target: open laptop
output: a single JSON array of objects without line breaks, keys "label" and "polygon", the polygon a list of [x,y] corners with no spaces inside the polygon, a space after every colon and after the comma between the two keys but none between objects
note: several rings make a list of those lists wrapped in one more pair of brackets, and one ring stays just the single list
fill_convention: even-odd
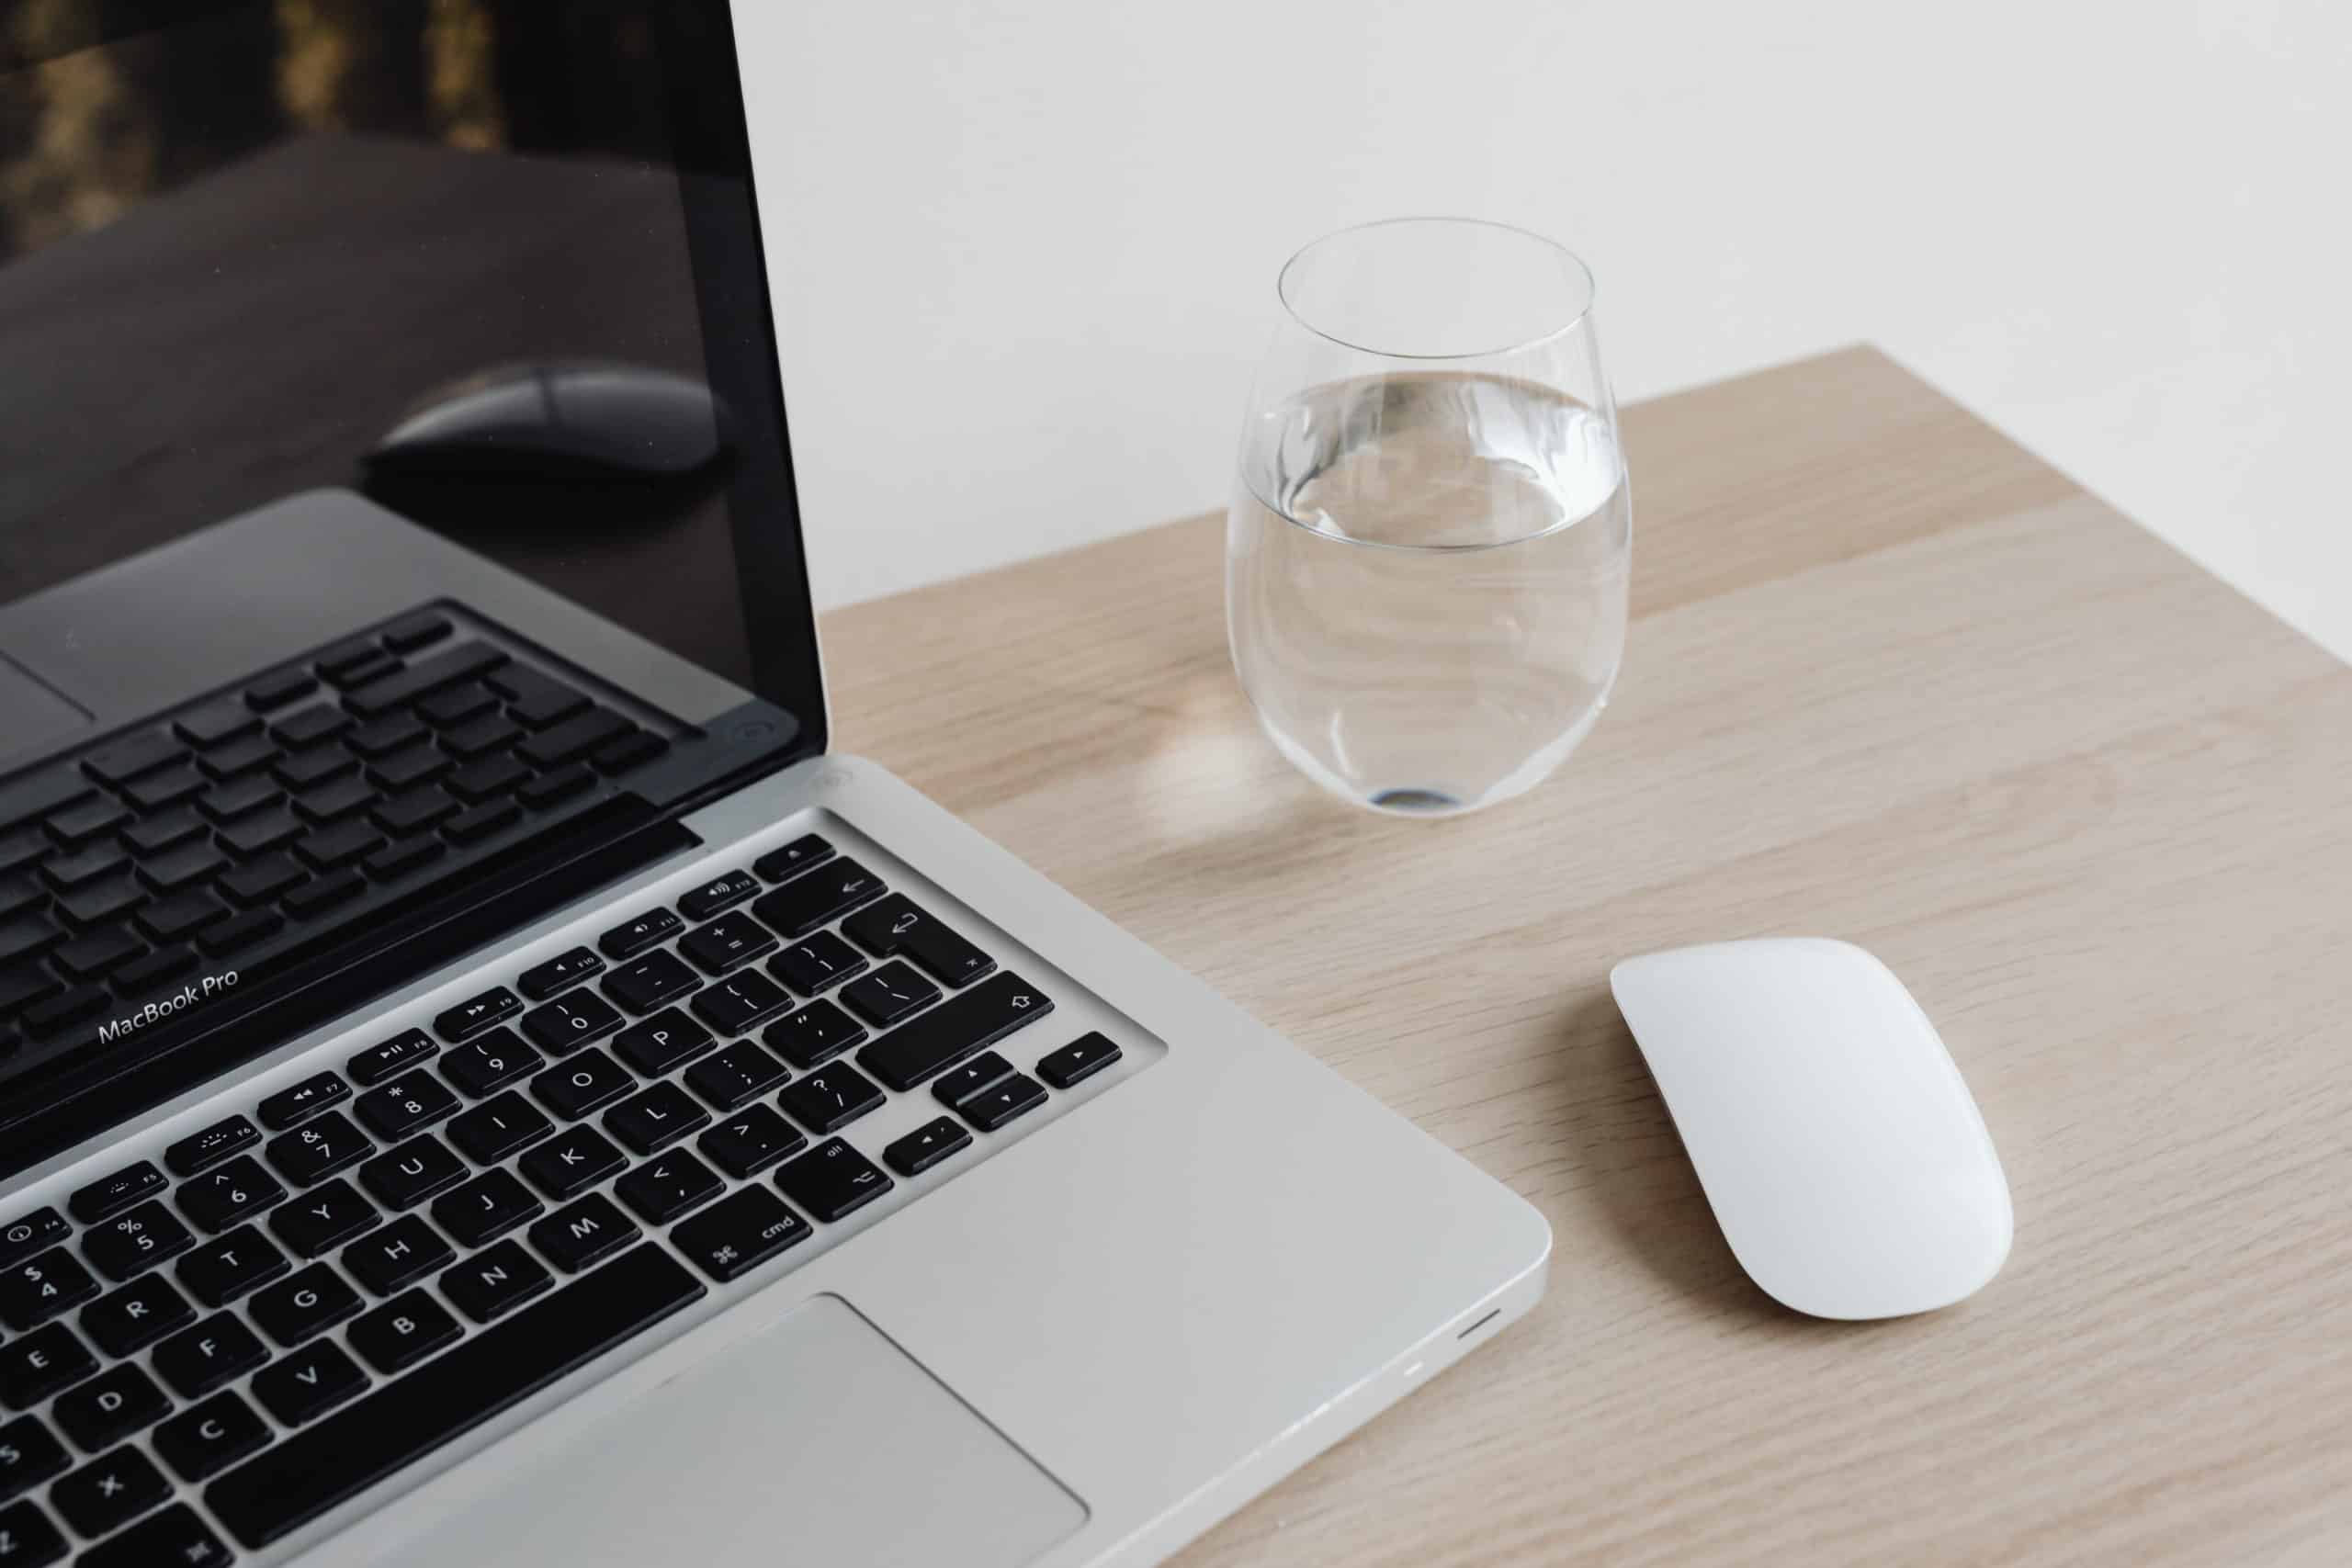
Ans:
[{"label": "open laptop", "polygon": [[[267,0],[63,1],[16,11],[0,46],[0,1565],[344,1562],[1057,1565],[1154,1562],[1528,1309],[1544,1287],[1550,1237],[1532,1209],[877,767],[831,753],[728,9],[664,0],[283,6]],[[499,474],[389,472],[366,456],[418,400],[496,366],[585,363],[662,372],[708,387],[723,457],[686,476],[595,479],[513,453]]]}]

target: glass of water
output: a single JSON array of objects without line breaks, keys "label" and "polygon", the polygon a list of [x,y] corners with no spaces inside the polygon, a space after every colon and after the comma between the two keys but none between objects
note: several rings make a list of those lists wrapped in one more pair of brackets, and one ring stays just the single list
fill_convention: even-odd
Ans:
[{"label": "glass of water", "polygon": [[1306,246],[1281,272],[1282,316],[1256,378],[1240,443],[1227,536],[1227,626],[1237,672],[1274,746],[1312,779],[1348,801],[1385,812],[1428,817],[1465,812],[1521,794],[1557,768],[1598,720],[1620,666],[1627,611],[1632,510],[1614,406],[1594,333],[1591,273],[1574,254],[1527,231],[1492,222],[1417,217],[1346,229]]}]

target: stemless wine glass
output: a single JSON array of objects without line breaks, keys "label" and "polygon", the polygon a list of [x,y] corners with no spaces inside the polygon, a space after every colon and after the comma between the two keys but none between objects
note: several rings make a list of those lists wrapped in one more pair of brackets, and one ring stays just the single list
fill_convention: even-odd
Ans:
[{"label": "stemless wine glass", "polygon": [[1274,746],[1311,778],[1342,798],[1380,811],[1425,816],[1465,812],[1522,793],[1555,770],[1597,722],[1620,666],[1627,607],[1632,511],[1614,407],[1593,329],[1591,274],[1575,254],[1530,232],[1493,222],[1413,217],[1345,230],[1312,243],[1291,259],[1278,280],[1283,312],[1258,372],[1242,434],[1227,536],[1227,625],[1236,671]]}]

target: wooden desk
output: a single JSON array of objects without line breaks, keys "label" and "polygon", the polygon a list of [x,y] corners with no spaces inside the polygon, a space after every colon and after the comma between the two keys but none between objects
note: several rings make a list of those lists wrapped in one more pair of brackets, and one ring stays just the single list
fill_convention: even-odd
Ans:
[{"label": "wooden desk", "polygon": [[[1218,1529],[1181,1560],[1188,1568],[1566,1562],[2352,1562],[2352,672],[1875,352],[1858,349],[1636,407],[1627,420],[1636,495],[1634,622],[1614,707],[1565,772],[1521,802],[1447,824],[1385,821],[1330,803],[1264,744],[1229,671],[1222,623],[1220,521],[1204,518],[837,614],[825,624],[840,745],[893,768],[1536,1202],[1557,1237],[1551,1294],[1531,1318]],[[1766,933],[1838,933],[1883,955],[1935,1019],[1974,1089],[2014,1186],[2018,1239],[2003,1276],[1957,1309],[1874,1326],[1830,1325],[1778,1309],[1736,1268],[1605,987],[1613,959],[1673,943]]]}]

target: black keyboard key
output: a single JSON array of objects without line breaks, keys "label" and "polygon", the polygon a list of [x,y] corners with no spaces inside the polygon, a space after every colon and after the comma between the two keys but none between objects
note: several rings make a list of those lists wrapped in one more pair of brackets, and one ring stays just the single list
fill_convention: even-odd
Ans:
[{"label": "black keyboard key", "polygon": [[454,764],[454,759],[431,744],[421,744],[374,761],[368,771],[369,776],[385,791],[394,794],[410,791],[448,771]]},{"label": "black keyboard key", "polygon": [[761,1035],[763,1042],[782,1054],[792,1065],[805,1070],[824,1063],[865,1038],[866,1031],[830,1001],[820,999],[809,1003],[768,1027]]},{"label": "black keyboard key", "polygon": [[384,647],[394,653],[405,657],[448,636],[451,628],[447,617],[430,612],[421,612],[400,620],[384,629],[379,639]]},{"label": "black keyboard key", "polygon": [[1015,975],[1008,973],[989,978],[892,1031],[860,1053],[859,1064],[890,1089],[903,1092],[974,1055],[1052,1010],[1052,1001]]},{"label": "black keyboard key", "polygon": [[136,1364],[117,1364],[59,1397],[51,1411],[57,1424],[79,1448],[94,1453],[146,1427],[171,1412],[171,1403],[149,1373]]},{"label": "black keyboard key", "polygon": [[834,1137],[782,1167],[776,1177],[777,1185],[786,1196],[827,1224],[837,1221],[892,1189],[894,1182],[848,1143]]},{"label": "black keyboard key", "polygon": [[779,939],[747,915],[740,912],[721,917],[686,934],[678,942],[678,952],[707,975],[723,976],[777,947]]},{"label": "black keyboard key", "polygon": [[152,1162],[141,1160],[78,1190],[68,1199],[68,1207],[74,1217],[85,1224],[94,1224],[162,1192],[168,1184],[165,1177]]},{"label": "black keyboard key", "polygon": [[707,1211],[676,1226],[671,1233],[672,1242],[693,1262],[721,1282],[738,1278],[814,1234],[809,1224],[763,1188],[752,1188],[737,1192]]},{"label": "black keyboard key", "polygon": [[446,1131],[449,1141],[475,1164],[493,1164],[548,1134],[555,1125],[544,1112],[518,1094],[504,1092],[458,1116]]},{"label": "black keyboard key", "polygon": [[263,1127],[275,1133],[295,1126],[316,1114],[350,1098],[351,1088],[333,1072],[320,1072],[263,1100],[255,1111]]},{"label": "black keyboard key", "polygon": [[627,1161],[619,1148],[594,1128],[582,1126],[565,1130],[554,1139],[530,1150],[517,1164],[522,1174],[551,1199],[562,1202],[619,1170]]},{"label": "black keyboard key", "polygon": [[96,1363],[84,1345],[62,1324],[52,1324],[0,1347],[0,1401],[14,1410],[24,1410],[96,1371]]},{"label": "black keyboard key", "polygon": [[884,1161],[902,1177],[911,1179],[943,1161],[972,1144],[971,1134],[951,1117],[940,1116],[888,1145],[884,1151]]},{"label": "black keyboard key", "polygon": [[1121,1048],[1099,1032],[1092,1032],[1041,1058],[1036,1066],[1037,1076],[1057,1089],[1067,1089],[1117,1062],[1123,1057]]},{"label": "black keyboard key", "polygon": [[294,849],[298,857],[317,871],[331,871],[352,863],[383,845],[383,834],[368,821],[356,819],[325,827],[297,840]]},{"label": "black keyboard key", "polygon": [[678,1149],[644,1161],[614,1185],[616,1195],[649,1224],[662,1224],[709,1201],[724,1190],[724,1181],[692,1154]]},{"label": "black keyboard key", "polygon": [[870,961],[831,931],[820,931],[786,949],[768,964],[769,971],[803,997],[812,997],[866,970]]},{"label": "black keyboard key", "polygon": [[511,705],[510,709],[516,720],[535,729],[544,728],[583,711],[590,705],[586,695],[535,671],[511,666],[492,682]]},{"label": "black keyboard key", "polygon": [[345,700],[350,709],[363,718],[373,718],[410,705],[431,693],[476,678],[507,661],[502,651],[478,641],[466,641],[453,646],[408,666],[406,670],[364,685],[348,694]]},{"label": "black keyboard key", "polygon": [[614,1053],[639,1075],[657,1077],[707,1048],[714,1040],[712,1033],[683,1011],[673,1008],[661,1010],[623,1031],[615,1040]]},{"label": "black keyboard key", "polygon": [[437,1226],[450,1235],[462,1248],[476,1248],[543,1213],[545,1205],[512,1172],[497,1168],[481,1175],[436,1201],[431,1213]]},{"label": "black keyboard key", "polygon": [[123,995],[137,996],[180,976],[196,965],[196,954],[186,947],[167,946],[129,962],[114,972],[113,984]]},{"label": "black keyboard key", "polygon": [[624,961],[662,943],[684,928],[684,921],[672,910],[662,908],[649,911],[634,919],[606,931],[598,940],[598,949],[608,958],[616,962]]},{"label": "black keyboard key", "polygon": [[657,1083],[625,1100],[607,1113],[604,1123],[607,1131],[639,1155],[650,1155],[708,1124],[711,1113],[674,1084]]},{"label": "black keyboard key", "polygon": [[97,978],[148,951],[144,943],[130,932],[118,929],[90,933],[61,944],[51,956],[61,971],[70,979],[82,982]]},{"label": "black keyboard key", "polygon": [[396,842],[368,856],[362,863],[367,872],[379,882],[405,875],[446,853],[446,847],[437,839],[417,838]]},{"label": "black keyboard key", "polygon": [[173,728],[185,741],[200,748],[209,748],[255,732],[263,722],[248,711],[232,704],[222,703],[210,705],[183,715],[174,722]]},{"label": "black keyboard key", "polygon": [[77,1562],[76,1568],[146,1568],[167,1563],[179,1568],[201,1568],[229,1562],[231,1552],[219,1538],[187,1505],[175,1504],[146,1518],[130,1529],[85,1552]]},{"label": "black keyboard key", "polygon": [[520,821],[521,811],[512,801],[495,801],[475,807],[451,818],[443,826],[442,832],[452,842],[462,846],[475,843]]},{"label": "black keyboard key", "polygon": [[175,1196],[181,1208],[190,1219],[209,1233],[219,1233],[284,1201],[286,1189],[251,1156],[241,1156],[184,1182]]},{"label": "black keyboard key", "polygon": [[67,1542],[56,1527],[34,1503],[28,1500],[0,1509],[0,1540],[6,1543],[10,1555],[2,1560],[15,1568],[41,1568],[61,1562],[68,1551]]},{"label": "black keyboard key", "polygon": [[534,1247],[566,1273],[579,1273],[630,1245],[640,1234],[639,1228],[602,1194],[592,1194],[535,1224],[527,1235]]},{"label": "black keyboard key", "polygon": [[888,1026],[931,1004],[942,995],[938,987],[903,962],[892,961],[869,975],[847,983],[839,993],[840,1000],[865,1021],[878,1028]]},{"label": "black keyboard key", "polygon": [[217,957],[240,951],[275,935],[283,926],[283,918],[273,910],[255,908],[208,927],[198,935],[198,945],[207,953]]},{"label": "black keyboard key", "polygon": [[94,1538],[113,1530],[169,1497],[171,1484],[141,1450],[126,1445],[92,1461],[52,1484],[49,1499],[76,1532]]},{"label": "black keyboard key", "polygon": [[464,1181],[469,1168],[447,1145],[428,1134],[394,1147],[361,1167],[359,1182],[382,1205],[395,1211],[410,1208]]},{"label": "black keyboard key", "polygon": [[598,748],[589,760],[599,772],[611,777],[628,772],[666,752],[669,748],[669,740],[645,730],[632,729]]},{"label": "black keyboard key", "polygon": [[21,1015],[24,1030],[36,1038],[47,1039],[73,1026],[82,1024],[107,1011],[112,1001],[107,990],[93,987],[71,991],[26,1008]]},{"label": "black keyboard key", "polygon": [[524,1034],[548,1055],[560,1057],[619,1030],[625,1020],[610,1003],[592,991],[582,991],[553,1000],[524,1015],[521,1025]]},{"label": "black keyboard key", "polygon": [[459,803],[439,788],[428,786],[400,795],[374,809],[371,816],[375,825],[396,837],[404,837],[432,827],[459,811]]},{"label": "black keyboard key", "polygon": [[45,817],[96,794],[88,780],[69,770],[61,769],[0,784],[0,830]]},{"label": "black keyboard key", "polygon": [[113,799],[102,796],[52,815],[45,824],[47,833],[60,845],[70,848],[77,847],[118,827],[130,818],[132,813],[128,808]]},{"label": "black keyboard key", "polygon": [[52,1207],[44,1206],[9,1223],[0,1233],[0,1269],[4,1269],[23,1258],[53,1246],[68,1238],[72,1233],[71,1224]]},{"label": "black keyboard key", "polygon": [[271,902],[288,888],[305,880],[308,874],[285,854],[274,854],[251,862],[220,878],[219,888],[239,904],[252,906]]},{"label": "black keyboard key", "polygon": [[423,723],[407,714],[396,714],[360,728],[346,739],[345,746],[360,758],[371,761],[402,750],[427,738],[431,733]]},{"label": "black keyboard key", "polygon": [[267,677],[248,687],[244,694],[248,706],[258,712],[266,712],[286,706],[317,688],[318,681],[306,671],[297,669],[281,671]]},{"label": "black keyboard key", "polygon": [[349,715],[332,703],[322,703],[299,709],[270,726],[270,734],[284,746],[298,749],[310,747],[333,737],[350,728],[353,721]]},{"label": "black keyboard key", "polygon": [[321,1339],[290,1353],[254,1376],[251,1393],[284,1426],[300,1426],[364,1392],[368,1386],[367,1375],[334,1339]]},{"label": "black keyboard key", "polygon": [[205,774],[191,765],[182,765],[143,776],[121,787],[123,793],[141,812],[153,812],[194,796],[205,789],[209,782]]},{"label": "black keyboard key", "polygon": [[1014,1073],[965,1101],[959,1112],[979,1131],[991,1133],[1044,1103],[1047,1097],[1044,1087],[1025,1075]]},{"label": "black keyboard key", "polygon": [[574,762],[632,728],[626,718],[608,710],[593,708],[548,727],[519,744],[515,754],[536,768],[549,769]]},{"label": "black keyboard key", "polygon": [[[206,821],[187,808],[177,808],[139,820],[123,830],[122,840],[135,854],[157,853],[208,831]],[[263,787],[274,795],[275,790],[265,784]]]},{"label": "black keyboard key", "polygon": [[15,964],[45,951],[62,938],[63,933],[55,923],[38,914],[29,914],[0,922],[0,964]]},{"label": "black keyboard key", "polygon": [[967,1100],[1014,1071],[1011,1064],[995,1051],[984,1052],[938,1077],[933,1085],[933,1093],[941,1104],[951,1110],[959,1109]]},{"label": "black keyboard key", "polygon": [[276,743],[255,731],[202,752],[197,760],[199,770],[215,780],[233,778],[266,767],[277,760],[280,754]]},{"label": "black keyboard key", "polygon": [[793,1005],[787,992],[759,973],[743,973],[718,981],[696,995],[690,1005],[695,1015],[717,1032],[729,1035],[743,1033],[786,1012]]},{"label": "black keyboard key", "polygon": [[697,1142],[697,1150],[729,1175],[740,1179],[752,1175],[805,1147],[807,1139],[773,1109],[763,1104],[749,1105],[704,1134]]},{"label": "black keyboard key", "polygon": [[499,698],[480,683],[469,683],[445,690],[418,703],[417,715],[437,728],[447,728],[485,714],[498,706]]},{"label": "black keyboard key", "polygon": [[439,1079],[420,1069],[363,1094],[354,1108],[360,1121],[380,1140],[393,1142],[457,1112],[460,1101]]},{"label": "black keyboard key", "polygon": [[230,911],[209,893],[192,890],[152,902],[139,912],[136,923],[154,941],[176,943],[216,921],[227,918]]},{"label": "black keyboard key", "polygon": [[833,858],[835,848],[820,835],[804,835],[753,862],[753,871],[766,882],[780,882]]},{"label": "black keyboard key", "polygon": [[380,1217],[379,1211],[345,1180],[338,1178],[275,1210],[268,1221],[270,1229],[300,1256],[315,1258],[376,1225]]},{"label": "black keyboard key", "polygon": [[451,774],[444,787],[470,805],[503,796],[532,776],[529,769],[506,755],[481,756],[513,739],[512,727],[500,722],[486,726],[474,724],[444,738],[444,744],[460,758],[476,758]]},{"label": "black keyboard key", "polygon": [[499,1319],[554,1286],[552,1274],[514,1241],[503,1241],[453,1266],[438,1280],[442,1293],[476,1323],[488,1324]]},{"label": "black keyboard key", "polygon": [[110,922],[128,915],[147,901],[148,893],[134,876],[126,874],[83,885],[57,896],[56,906],[73,923],[84,927]]},{"label": "black keyboard key", "polygon": [[419,1215],[406,1214],[349,1244],[339,1256],[344,1268],[374,1295],[388,1296],[403,1290],[452,1261],[456,1256],[449,1244]]},{"label": "black keyboard key", "polygon": [[516,987],[526,1001],[542,1001],[604,970],[604,961],[593,951],[585,947],[577,947],[526,970],[518,979]]},{"label": "black keyboard key", "polygon": [[326,1262],[315,1263],[255,1295],[248,1306],[254,1323],[281,1347],[295,1347],[359,1312],[364,1304],[357,1293]]},{"label": "black keyboard key", "polygon": [[232,1313],[220,1312],[164,1341],[155,1351],[153,1369],[181,1398],[198,1399],[230,1382],[269,1359],[266,1348]]},{"label": "black keyboard key", "polygon": [[379,651],[351,664],[334,679],[334,683],[345,690],[368,684],[399,671],[401,668],[401,661],[388,653]]},{"label": "black keyboard key", "polygon": [[381,657],[382,650],[377,643],[368,639],[358,639],[332,648],[312,660],[312,667],[316,672],[331,681],[335,681],[356,669],[363,668]]},{"label": "black keyboard key", "polygon": [[[28,965],[0,971],[0,1021],[56,998],[63,988],[61,983],[45,970]],[[6,938],[6,928],[0,926],[0,938]]]},{"label": "black keyboard key", "polygon": [[454,1043],[465,1041],[481,1032],[521,1010],[522,1002],[512,991],[498,986],[444,1011],[435,1018],[434,1028],[445,1040]]},{"label": "black keyboard key", "polygon": [[168,732],[153,730],[116,741],[83,760],[83,767],[89,774],[107,784],[119,785],[182,760],[187,749]]},{"label": "black keyboard key", "polygon": [[193,1234],[159,1202],[150,1201],[90,1229],[84,1235],[83,1250],[92,1265],[111,1280],[119,1282],[196,1245]]},{"label": "black keyboard key", "polygon": [[520,786],[515,792],[516,799],[531,809],[541,810],[574,795],[582,793],[593,785],[594,777],[583,765],[571,764],[541,775]]},{"label": "black keyboard key", "polygon": [[591,1050],[538,1074],[531,1082],[532,1092],[546,1106],[565,1121],[575,1121],[622,1098],[635,1088],[635,1079],[602,1051]]},{"label": "black keyboard key", "polygon": [[[222,1392],[165,1422],[155,1429],[152,1441],[157,1455],[187,1483],[199,1483],[268,1444],[272,1433],[266,1424],[234,1392]],[[226,1562],[225,1550],[217,1561]]]},{"label": "black keyboard key", "polygon": [[797,940],[842,915],[879,898],[886,890],[880,879],[854,859],[841,858],[819,872],[804,875],[764,895],[752,906],[752,913],[788,940]]},{"label": "black keyboard key", "polygon": [[99,1284],[79,1259],[61,1246],[14,1265],[0,1273],[0,1318],[19,1332],[35,1326],[98,1294]]},{"label": "black keyboard key", "polygon": [[127,863],[127,858],[120,846],[108,842],[86,848],[77,852],[55,856],[43,865],[41,874],[53,889],[64,891],[86,886],[117,871]]},{"label": "black keyboard key", "polygon": [[585,1276],[540,1306],[526,1308],[496,1328],[458,1345],[308,1433],[298,1434],[214,1482],[205,1493],[205,1503],[240,1542],[255,1550],[269,1544],[450,1439],[481,1424],[607,1350],[701,1298],[707,1290],[662,1247],[641,1245]]},{"label": "black keyboard key", "polygon": [[291,1267],[285,1255],[254,1227],[246,1224],[194,1251],[178,1268],[179,1281],[209,1308],[219,1308],[285,1274]]},{"label": "black keyboard key", "polygon": [[643,1015],[693,991],[700,983],[696,974],[673,953],[659,950],[619,966],[602,983],[605,994],[633,1013]]},{"label": "black keyboard key", "polygon": [[100,1298],[84,1310],[79,1320],[83,1331],[109,1357],[127,1357],[193,1321],[196,1312],[187,1300],[163,1275],[142,1277]]},{"label": "black keyboard key", "polygon": [[366,889],[365,880],[356,870],[344,870],[329,874],[292,889],[284,897],[283,903],[288,911],[298,918],[310,918],[323,909],[359,897]]},{"label": "black keyboard key", "polygon": [[344,776],[356,773],[358,763],[346,750],[338,748],[295,753],[283,759],[270,770],[269,778],[293,791],[306,792],[315,790],[334,780],[345,780],[337,793],[322,793],[315,798],[322,809],[337,814],[355,807],[342,803],[356,797],[349,793],[359,782]]},{"label": "black keyboard key", "polygon": [[[266,775],[250,774],[218,784],[197,798],[194,807],[216,824],[230,822],[277,803],[282,794],[276,782]],[[176,824],[175,841],[194,836],[194,831],[176,831],[176,825],[183,824],[198,832],[203,827],[196,817],[181,811],[164,818]],[[139,845],[147,853],[161,846]]]},{"label": "black keyboard key", "polygon": [[296,795],[291,801],[295,813],[314,823],[326,824],[357,814],[377,801],[379,792],[369,781],[356,775],[334,779]]},{"label": "black keyboard key", "polygon": [[814,1134],[830,1134],[873,1111],[885,1102],[885,1095],[869,1080],[847,1064],[835,1064],[816,1070],[786,1088],[778,1098],[780,1107]]},{"label": "black keyboard key", "polygon": [[[243,1115],[232,1115],[167,1146],[164,1163],[174,1174],[182,1178],[193,1177],[259,1143],[261,1132]],[[187,1192],[185,1188],[181,1198],[185,1208]],[[254,1172],[259,1175],[259,1167],[253,1167]]]},{"label": "black keyboard key", "polygon": [[933,978],[955,989],[982,978],[996,968],[995,961],[977,946],[902,896],[893,894],[851,917],[843,925],[843,931],[877,958],[902,955],[911,959]]},{"label": "black keyboard key", "polygon": [[750,874],[742,871],[729,871],[682,896],[678,902],[679,910],[689,921],[703,921],[756,895],[762,889],[759,881]]},{"label": "black keyboard key", "polygon": [[346,1334],[351,1347],[382,1376],[395,1375],[459,1337],[462,1329],[455,1317],[425,1291],[414,1289],[356,1319]]},{"label": "black keyboard key", "polygon": [[788,1076],[783,1065],[759,1045],[748,1041],[739,1041],[689,1069],[683,1079],[689,1089],[723,1113],[759,1097]]},{"label": "black keyboard key", "polygon": [[544,1058],[510,1028],[497,1028],[448,1052],[441,1066],[444,1076],[469,1097],[478,1099],[531,1074],[541,1066]]},{"label": "black keyboard key", "polygon": [[351,1080],[363,1087],[371,1087],[436,1054],[438,1047],[433,1038],[421,1029],[409,1029],[348,1059],[345,1071]]},{"label": "black keyboard key", "polygon": [[[27,1415],[0,1425],[0,1503],[9,1500],[63,1472],[71,1462],[64,1449],[36,1416]],[[6,1526],[7,1517],[0,1514],[0,1529]]]}]

